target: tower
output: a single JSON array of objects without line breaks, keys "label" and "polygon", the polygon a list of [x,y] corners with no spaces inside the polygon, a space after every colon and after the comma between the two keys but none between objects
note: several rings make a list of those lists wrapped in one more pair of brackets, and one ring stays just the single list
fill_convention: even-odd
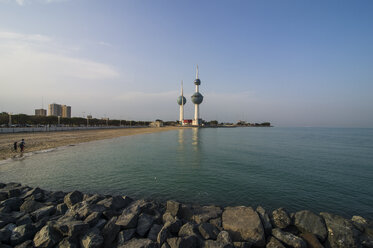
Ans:
[{"label": "tower", "polygon": [[195,113],[194,118],[192,124],[193,125],[199,126],[201,124],[199,116],[199,104],[201,104],[203,100],[203,98],[202,94],[199,93],[199,86],[201,83],[199,76],[198,66],[197,64],[196,75],[196,79],[194,80],[195,88],[196,91],[195,92],[191,97],[192,102],[195,104]]},{"label": "tower", "polygon": [[181,95],[177,98],[177,102],[180,106],[180,115],[179,119],[182,126],[183,125],[184,117],[184,106],[186,102],[186,98],[183,95],[183,81],[181,81]]}]

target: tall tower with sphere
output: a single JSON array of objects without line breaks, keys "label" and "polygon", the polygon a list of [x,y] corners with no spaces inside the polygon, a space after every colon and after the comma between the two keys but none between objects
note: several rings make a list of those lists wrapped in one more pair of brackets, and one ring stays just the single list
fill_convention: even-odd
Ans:
[{"label": "tall tower with sphere", "polygon": [[180,106],[180,114],[179,121],[180,119],[180,124],[183,125],[184,119],[184,106],[186,102],[186,98],[183,95],[183,81],[181,81],[181,95],[177,98],[177,102]]},{"label": "tall tower with sphere", "polygon": [[199,76],[198,66],[197,64],[196,75],[196,79],[194,80],[195,88],[195,92],[191,97],[191,99],[195,106],[195,113],[194,118],[192,122],[192,126],[193,125],[199,126],[201,124],[199,116],[199,104],[201,104],[203,100],[203,98],[202,94],[199,93],[199,86],[201,83]]}]

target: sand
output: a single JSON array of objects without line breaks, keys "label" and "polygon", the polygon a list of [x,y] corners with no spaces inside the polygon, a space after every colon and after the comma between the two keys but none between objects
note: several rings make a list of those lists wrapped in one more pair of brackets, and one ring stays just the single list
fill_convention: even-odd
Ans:
[{"label": "sand", "polygon": [[6,159],[20,155],[19,148],[18,146],[18,152],[13,152],[13,144],[15,141],[19,142],[23,138],[26,144],[24,153],[43,150],[63,146],[92,141],[132,135],[159,132],[178,129],[178,127],[162,127],[160,128],[129,128],[111,129],[107,130],[103,129],[91,130],[67,131],[51,132],[20,133],[0,134],[0,160]]}]

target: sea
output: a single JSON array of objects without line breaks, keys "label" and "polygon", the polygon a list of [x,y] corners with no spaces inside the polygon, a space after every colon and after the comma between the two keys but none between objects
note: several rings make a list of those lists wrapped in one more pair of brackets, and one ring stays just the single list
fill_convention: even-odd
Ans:
[{"label": "sea", "polygon": [[307,209],[316,213],[329,212],[349,218],[356,214],[373,220],[373,129],[337,128],[317,128],[243,127],[241,128],[181,128],[177,130],[130,136],[78,144],[36,153],[23,158],[4,161],[0,164],[0,182],[18,182],[34,187],[38,186],[45,189],[66,191],[79,190],[86,193],[97,193],[115,195],[126,195],[136,199],[142,198],[163,201],[172,199],[184,203],[207,205],[230,206],[242,205],[255,207],[259,205],[270,211],[282,206],[290,212]]}]

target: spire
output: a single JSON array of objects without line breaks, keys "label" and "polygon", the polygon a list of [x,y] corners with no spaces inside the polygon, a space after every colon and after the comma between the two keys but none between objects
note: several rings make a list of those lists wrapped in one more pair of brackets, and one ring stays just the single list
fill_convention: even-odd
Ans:
[{"label": "spire", "polygon": [[183,96],[183,80],[181,80],[181,96]]},{"label": "spire", "polygon": [[199,72],[198,65],[197,63],[196,75],[196,79],[200,78],[199,77]]}]

